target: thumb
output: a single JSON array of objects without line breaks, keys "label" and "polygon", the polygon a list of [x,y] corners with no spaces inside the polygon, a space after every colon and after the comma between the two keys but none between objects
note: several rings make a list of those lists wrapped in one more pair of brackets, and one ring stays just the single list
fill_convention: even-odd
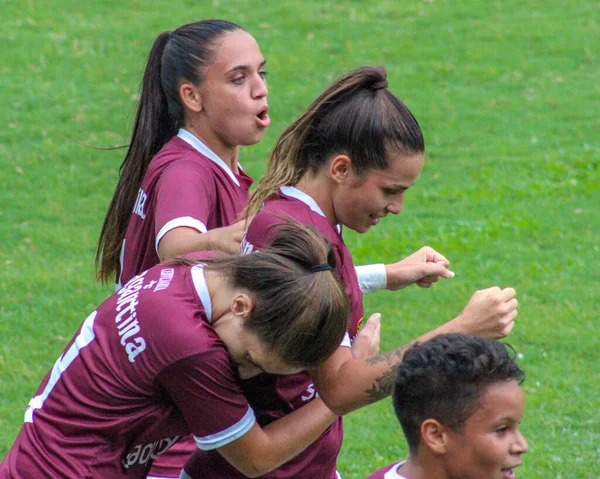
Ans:
[{"label": "thumb", "polygon": [[455,273],[448,269],[444,266],[440,264],[434,263],[424,263],[424,270],[427,276],[439,276],[448,279],[455,277]]},{"label": "thumb", "polygon": [[381,315],[380,313],[373,313],[368,319],[366,323],[361,330],[362,333],[370,335],[371,334],[378,328],[380,323]]}]

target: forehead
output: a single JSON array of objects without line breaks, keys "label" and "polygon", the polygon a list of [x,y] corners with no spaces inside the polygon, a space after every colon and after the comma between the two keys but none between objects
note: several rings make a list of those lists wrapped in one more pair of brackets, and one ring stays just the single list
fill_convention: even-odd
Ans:
[{"label": "forehead", "polygon": [[400,186],[408,188],[416,181],[423,167],[424,162],[424,158],[422,154],[415,154],[411,155],[401,154],[390,154],[387,159],[388,167],[382,170],[378,169],[374,169],[367,172],[366,179],[390,186]]},{"label": "forehead", "polygon": [[256,67],[265,60],[256,41],[248,32],[241,30],[234,31],[226,32],[218,38],[215,47],[215,55],[212,63],[208,69],[214,69],[228,71],[232,68],[244,65]]},{"label": "forehead", "polygon": [[510,381],[496,383],[488,387],[479,400],[479,408],[466,422],[466,427],[472,426],[477,427],[507,419],[518,422],[522,419],[524,407],[524,393],[521,387],[517,381],[512,380]]}]

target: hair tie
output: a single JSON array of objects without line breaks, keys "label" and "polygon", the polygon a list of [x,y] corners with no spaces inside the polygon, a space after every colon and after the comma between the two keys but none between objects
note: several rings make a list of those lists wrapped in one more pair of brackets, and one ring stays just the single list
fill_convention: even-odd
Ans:
[{"label": "hair tie", "polygon": [[323,263],[311,267],[310,270],[311,272],[316,273],[316,272],[329,271],[331,270],[331,266],[327,263]]},{"label": "hair tie", "polygon": [[386,80],[382,80],[375,83],[371,86],[371,89],[375,91],[383,89],[385,89],[388,87],[388,83]]}]

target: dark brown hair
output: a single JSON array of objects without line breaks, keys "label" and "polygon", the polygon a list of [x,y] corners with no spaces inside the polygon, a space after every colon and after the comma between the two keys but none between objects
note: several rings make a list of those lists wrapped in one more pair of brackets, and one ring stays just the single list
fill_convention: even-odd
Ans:
[{"label": "dark brown hair", "polygon": [[416,344],[406,351],[402,362],[398,367],[392,398],[394,409],[402,427],[411,453],[416,453],[420,442],[420,426],[425,419],[432,418],[456,431],[460,431],[470,416],[480,407],[480,400],[490,386],[500,383],[514,380],[521,384],[526,377],[515,361],[515,353],[509,345],[512,354],[502,342],[464,334],[455,333],[437,336],[421,344]]},{"label": "dark brown hair", "polygon": [[386,71],[381,67],[363,67],[352,71],[336,81],[323,92],[300,117],[287,128],[278,140],[270,156],[267,170],[251,197],[246,213],[251,216],[258,211],[267,196],[281,186],[297,184],[304,173],[319,170],[336,154],[347,154],[351,159],[354,172],[360,175],[372,169],[387,169],[386,153],[393,151],[410,155],[424,152],[424,141],[420,127],[409,109],[387,88]]},{"label": "dark brown hair", "polygon": [[317,365],[331,355],[339,346],[348,328],[349,304],[344,288],[335,271],[335,256],[331,245],[316,231],[295,221],[290,220],[277,225],[268,247],[243,256],[232,255],[205,261],[183,261],[187,264],[205,262],[207,271],[218,271],[224,274],[232,288],[247,291],[254,299],[254,310],[244,323],[244,327],[255,334],[265,347],[277,354],[286,364],[296,367],[309,368]]},{"label": "dark brown hair", "polygon": [[136,197],[145,173],[151,160],[178,130],[183,123],[184,110],[179,93],[180,84],[183,79],[197,85],[202,83],[203,67],[210,65],[214,57],[216,43],[221,35],[227,32],[245,29],[234,23],[222,20],[205,20],[181,26],[172,32],[163,32],[156,38],[150,52],[140,88],[140,98],[135,120],[132,137],[124,160],[120,168],[120,176],[103,224],[98,244],[95,261],[98,279],[105,282],[113,279],[118,269],[120,252]]}]

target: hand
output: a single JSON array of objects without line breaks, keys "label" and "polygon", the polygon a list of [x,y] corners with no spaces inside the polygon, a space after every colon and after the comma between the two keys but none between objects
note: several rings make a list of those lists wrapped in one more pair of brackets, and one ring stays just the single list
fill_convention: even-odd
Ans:
[{"label": "hand", "polygon": [[216,228],[204,234],[209,234],[210,236],[211,249],[219,250],[227,253],[236,254],[240,254],[240,244],[243,238],[247,224],[245,219],[226,227]]},{"label": "hand", "polygon": [[517,310],[518,302],[515,297],[516,291],[512,288],[501,289],[497,286],[478,291],[473,295],[460,315],[454,320],[456,326],[460,332],[479,336],[490,339],[497,339],[505,337],[511,332],[514,327],[514,320],[517,315]]},{"label": "hand", "polygon": [[381,316],[379,313],[375,313],[370,316],[366,323],[353,340],[351,348],[353,359],[364,359],[368,357],[373,356],[379,353],[380,339],[380,320]]},{"label": "hand", "polygon": [[386,265],[387,285],[387,289],[394,291],[408,286],[415,283],[420,287],[425,288],[430,288],[434,282],[438,282],[440,277],[449,279],[453,277],[454,273],[448,269],[449,261],[443,256],[430,247],[426,246],[395,264]]}]

